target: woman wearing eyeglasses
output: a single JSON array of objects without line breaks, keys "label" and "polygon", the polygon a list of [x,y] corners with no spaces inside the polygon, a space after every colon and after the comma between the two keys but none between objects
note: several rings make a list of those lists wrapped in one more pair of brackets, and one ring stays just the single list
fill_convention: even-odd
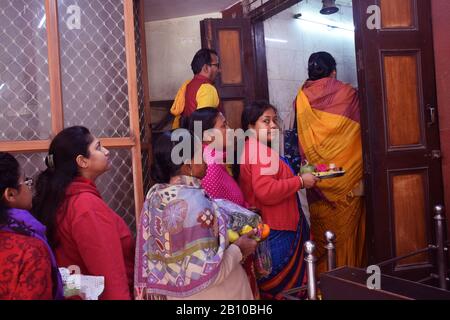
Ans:
[{"label": "woman wearing eyeglasses", "polygon": [[45,227],[29,213],[32,205],[32,179],[25,178],[18,162],[13,156],[7,153],[0,152],[0,275],[0,300],[41,300],[62,299],[63,295],[61,278],[52,252],[47,242],[45,234]]}]

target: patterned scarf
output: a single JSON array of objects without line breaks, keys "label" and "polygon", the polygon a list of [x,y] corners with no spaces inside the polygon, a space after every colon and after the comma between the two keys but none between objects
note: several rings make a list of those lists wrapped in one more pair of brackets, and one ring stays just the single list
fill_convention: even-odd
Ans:
[{"label": "patterned scarf", "polygon": [[196,294],[211,285],[218,274],[226,245],[227,218],[215,203],[208,198],[200,185],[200,179],[184,176],[180,176],[172,179],[171,184],[157,184],[147,194],[140,220],[137,238],[135,284],[135,299],[164,298],[160,296],[187,297]]}]

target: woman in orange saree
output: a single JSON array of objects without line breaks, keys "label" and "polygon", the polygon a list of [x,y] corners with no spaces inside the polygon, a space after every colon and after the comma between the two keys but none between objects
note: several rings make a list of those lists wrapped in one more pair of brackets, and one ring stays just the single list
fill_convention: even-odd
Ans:
[{"label": "woman in orange saree", "polygon": [[333,163],[346,170],[346,174],[342,177],[320,181],[317,185],[320,196],[309,195],[312,238],[316,242],[317,274],[327,271],[324,233],[328,230],[333,231],[336,236],[336,251],[337,267],[345,265],[359,267],[363,266],[365,262],[365,214],[362,188],[363,184],[363,169],[359,103],[357,92],[351,86],[336,79],[336,62],[330,54],[325,52],[318,52],[311,55],[308,65],[309,78],[301,88],[295,102],[297,127],[300,147],[303,159],[313,164],[328,164]]}]

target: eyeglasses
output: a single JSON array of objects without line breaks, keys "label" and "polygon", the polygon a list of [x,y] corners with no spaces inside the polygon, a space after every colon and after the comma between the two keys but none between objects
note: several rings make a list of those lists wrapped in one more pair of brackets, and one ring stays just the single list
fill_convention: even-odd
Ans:
[{"label": "eyeglasses", "polygon": [[27,177],[24,180],[24,182],[18,184],[19,186],[23,184],[24,185],[25,185],[31,189],[34,183],[33,178]]},{"label": "eyeglasses", "polygon": [[220,68],[220,63],[211,63],[207,65],[212,66],[217,66],[215,67]]}]

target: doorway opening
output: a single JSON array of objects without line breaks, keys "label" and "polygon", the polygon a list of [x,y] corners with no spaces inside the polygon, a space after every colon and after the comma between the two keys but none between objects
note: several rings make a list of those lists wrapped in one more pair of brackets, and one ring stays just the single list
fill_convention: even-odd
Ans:
[{"label": "doorway opening", "polygon": [[[321,0],[306,0],[297,3],[269,18],[264,20],[264,28],[269,96],[270,103],[277,107],[284,131],[293,129],[295,117],[294,101],[301,87],[308,78],[308,59],[312,53],[323,51],[330,53],[335,59],[337,64],[337,80],[350,84],[353,88],[358,88],[355,41],[355,33],[352,0],[337,1],[335,9],[332,14],[322,14],[323,4]],[[300,195],[303,210],[309,222],[310,215],[306,192],[302,191]]]},{"label": "doorway opening", "polygon": [[278,108],[285,129],[289,127],[290,117],[293,112],[293,101],[297,94],[300,86],[308,79],[308,58],[313,52],[324,51],[329,52],[337,61],[337,79],[350,84],[354,87],[358,88],[355,43],[355,38],[352,1],[348,0],[336,0],[336,7],[340,10],[334,14],[326,15],[321,14],[322,0],[304,0],[292,6],[272,17],[264,21],[264,27],[270,102]]}]

